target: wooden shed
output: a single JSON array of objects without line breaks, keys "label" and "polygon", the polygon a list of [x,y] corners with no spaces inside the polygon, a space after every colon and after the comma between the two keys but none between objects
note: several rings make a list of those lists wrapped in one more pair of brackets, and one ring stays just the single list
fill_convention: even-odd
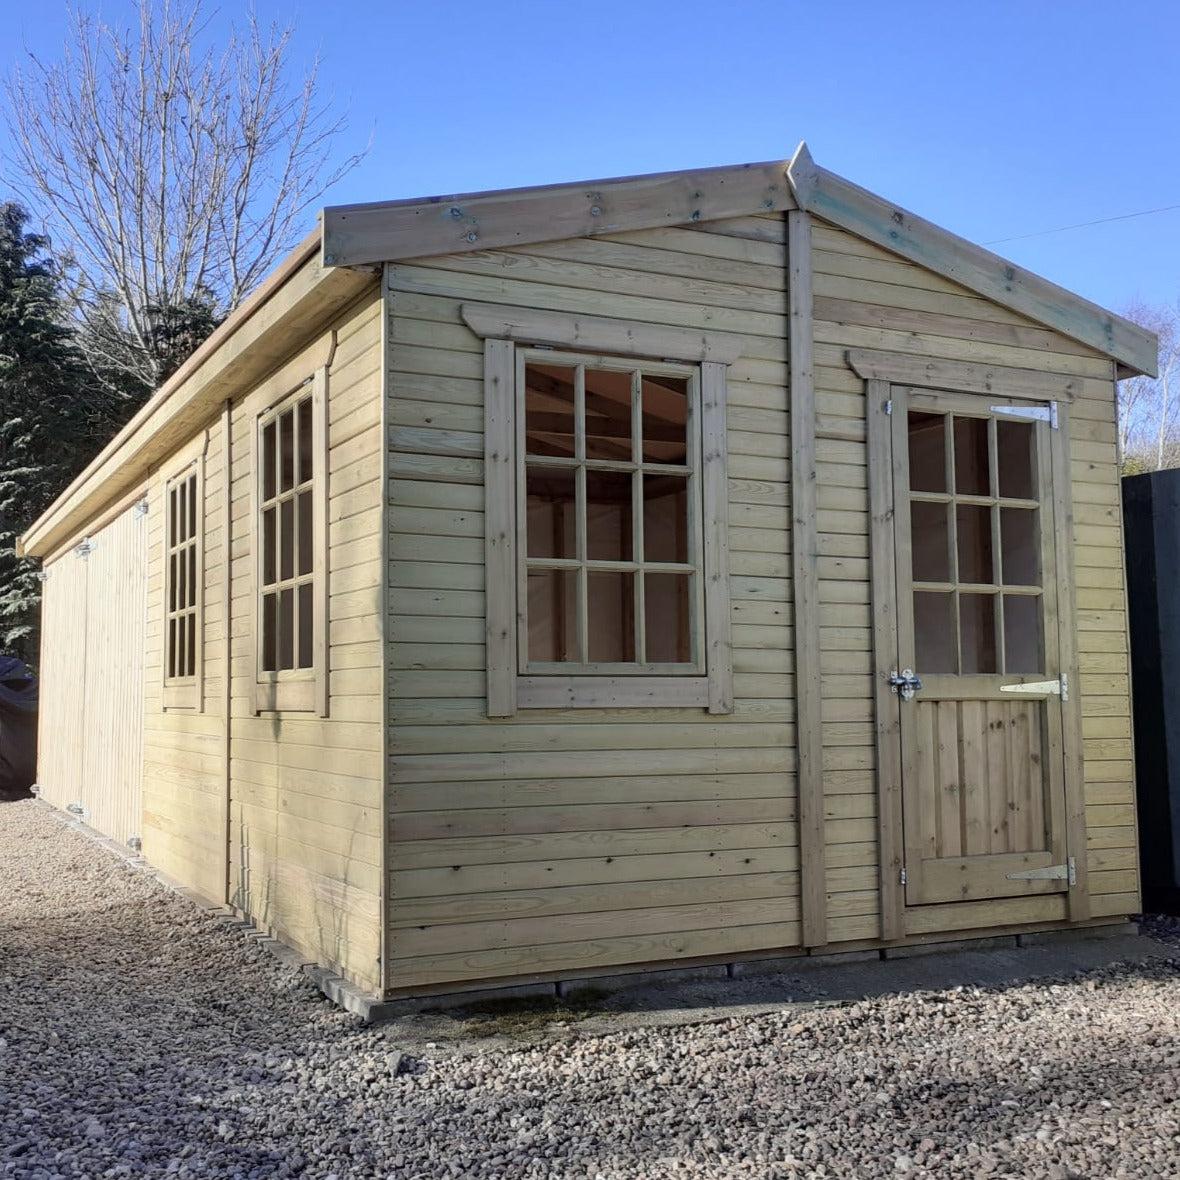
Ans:
[{"label": "wooden shed", "polygon": [[1120,922],[1139,909],[1115,380],[1156,368],[1150,333],[827,172],[801,146],[791,161],[325,210],[319,230],[182,367],[23,538],[46,569],[40,795],[141,851],[162,873],[250,918],[369,996],[384,997]]}]

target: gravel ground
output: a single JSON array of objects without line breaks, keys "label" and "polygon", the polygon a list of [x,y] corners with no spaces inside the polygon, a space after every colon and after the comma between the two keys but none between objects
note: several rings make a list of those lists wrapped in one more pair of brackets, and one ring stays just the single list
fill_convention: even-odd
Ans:
[{"label": "gravel ground", "polygon": [[[0,805],[0,1113],[0,1176],[355,1177],[862,1177],[885,1176],[1152,1177],[1180,1175],[1180,958],[996,991],[956,989],[676,1028],[646,1029],[505,1050],[457,1053],[439,1046],[406,1060],[385,1035],[330,1007],[299,975],[278,965],[265,951],[100,849],[30,801]],[[1176,923],[1159,923],[1153,932],[1180,941]]]}]

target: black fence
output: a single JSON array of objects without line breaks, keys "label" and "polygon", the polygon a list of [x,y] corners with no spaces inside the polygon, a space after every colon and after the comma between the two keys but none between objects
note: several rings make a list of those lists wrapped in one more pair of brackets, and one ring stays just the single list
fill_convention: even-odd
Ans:
[{"label": "black fence", "polygon": [[1145,909],[1180,912],[1180,469],[1127,477],[1122,482],[1128,589],[1140,854]]}]

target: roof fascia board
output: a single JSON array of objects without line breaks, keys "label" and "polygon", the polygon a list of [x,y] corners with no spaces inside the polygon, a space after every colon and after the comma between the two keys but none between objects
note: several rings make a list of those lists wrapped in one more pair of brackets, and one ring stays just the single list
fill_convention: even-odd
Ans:
[{"label": "roof fascia board", "polygon": [[352,266],[452,254],[700,222],[751,214],[783,212],[797,207],[786,178],[786,160],[707,169],[405,201],[329,207],[323,213],[323,261],[328,266]]},{"label": "roof fascia board", "polygon": [[1137,372],[1156,376],[1158,344],[1155,335],[1083,298],[893,204],[817,165],[804,142],[800,144],[788,167],[788,175],[797,204],[806,211],[1093,348]]},{"label": "roof fascia board", "polygon": [[200,429],[226,399],[245,392],[285,360],[307,335],[321,326],[338,309],[375,281],[372,273],[323,267],[317,255],[318,233],[303,242],[251,298],[232,314],[149,400],[19,540],[18,549],[24,556],[43,557],[83,528],[107,504],[148,475],[155,466]]}]

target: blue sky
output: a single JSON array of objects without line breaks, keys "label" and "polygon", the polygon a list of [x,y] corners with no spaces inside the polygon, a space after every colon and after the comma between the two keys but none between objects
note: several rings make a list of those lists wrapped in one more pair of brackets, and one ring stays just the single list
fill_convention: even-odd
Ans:
[{"label": "blue sky", "polygon": [[[804,137],[818,162],[973,240],[984,242],[1180,203],[1180,4],[1162,2],[958,0],[881,2],[600,0],[593,4],[514,0],[255,2],[259,16],[293,21],[297,59],[321,55],[324,90],[349,113],[351,143],[373,140],[369,158],[326,196],[326,203],[375,200],[787,157]],[[999,253],[1117,310],[1136,297],[1158,302],[1180,298],[1180,208],[1167,213],[996,245]],[[16,37],[0,50],[0,66],[9,67],[26,49],[53,56],[65,32],[65,4],[44,0],[5,18]],[[79,0],[115,19],[131,12],[131,0]],[[214,27],[246,10],[241,0],[220,0]]]}]

